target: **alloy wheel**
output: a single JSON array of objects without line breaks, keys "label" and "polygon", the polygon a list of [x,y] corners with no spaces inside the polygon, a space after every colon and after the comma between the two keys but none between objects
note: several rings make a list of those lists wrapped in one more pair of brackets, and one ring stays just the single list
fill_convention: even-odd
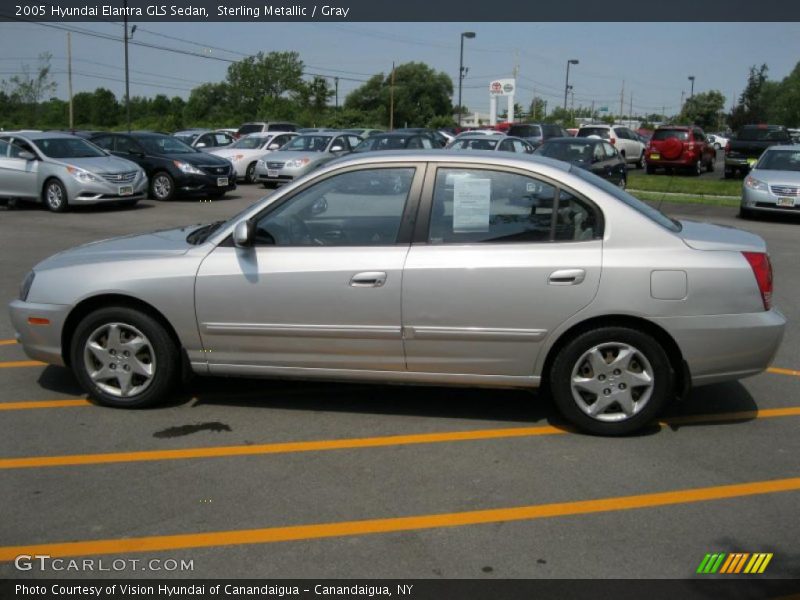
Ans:
[{"label": "alloy wheel", "polygon": [[136,396],[146,390],[152,382],[156,372],[156,356],[152,343],[141,331],[131,325],[119,322],[104,323],[92,332],[86,340],[83,353],[84,366],[89,377],[98,388],[107,394],[121,398]]}]

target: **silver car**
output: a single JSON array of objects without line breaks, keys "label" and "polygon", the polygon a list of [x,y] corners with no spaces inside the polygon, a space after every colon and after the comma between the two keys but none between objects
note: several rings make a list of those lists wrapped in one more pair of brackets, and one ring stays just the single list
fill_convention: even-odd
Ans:
[{"label": "silver car", "polygon": [[81,205],[114,202],[132,206],[145,197],[148,183],[145,172],[136,164],[126,159],[111,156],[96,146],[79,137],[67,134],[47,132],[37,132],[0,134],[0,197],[43,202],[48,209],[54,212],[64,212],[72,205]]},{"label": "silver car", "polygon": [[257,181],[263,183],[265,187],[270,187],[275,184],[285,184],[301,177],[313,170],[329,162],[350,152],[362,141],[360,137],[352,134],[329,132],[306,134],[297,136],[279,150],[265,157],[257,162],[255,172]]},{"label": "silver car", "polygon": [[72,368],[83,387],[99,404],[139,408],[165,399],[185,368],[197,374],[471,386],[537,388],[545,383],[562,414],[585,431],[618,436],[646,425],[689,386],[739,379],[759,373],[769,365],[782,339],[786,319],[771,305],[772,275],[764,240],[753,234],[727,227],[671,219],[586,170],[546,158],[490,152],[435,151],[366,153],[335,161],[258,202],[226,222],[95,242],[50,257],[30,271],[9,311],[19,339],[29,357]]},{"label": "silver car", "polygon": [[800,145],[783,145],[768,147],[743,181],[740,214],[741,218],[750,218],[759,213],[800,213]]}]

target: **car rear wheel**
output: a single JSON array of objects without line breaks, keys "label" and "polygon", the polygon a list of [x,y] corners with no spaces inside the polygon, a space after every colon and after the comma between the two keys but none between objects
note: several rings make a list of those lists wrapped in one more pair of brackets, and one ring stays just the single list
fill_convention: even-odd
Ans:
[{"label": "car rear wheel", "polygon": [[78,326],[73,337],[71,347],[71,364],[76,377],[92,398],[101,404],[113,407],[140,408],[151,405],[163,399],[175,383],[179,369],[178,349],[172,339],[160,323],[145,313],[127,307],[111,307],[98,310],[85,317]]},{"label": "car rear wheel", "polygon": [[165,201],[171,200],[174,195],[174,180],[167,172],[158,172],[153,177],[151,181],[151,194],[156,200]]},{"label": "car rear wheel", "polygon": [[68,197],[67,192],[63,184],[56,179],[50,179],[45,185],[43,193],[43,202],[49,211],[59,213],[65,212],[68,208]]},{"label": "car rear wheel", "polygon": [[549,383],[556,405],[564,417],[584,431],[600,435],[623,435],[641,428],[657,416],[674,392],[674,374],[664,349],[653,337],[637,329],[610,326],[590,330],[569,341],[559,352],[552,364]]},{"label": "car rear wheel", "polygon": [[245,183],[251,184],[255,182],[255,176],[256,162],[253,162],[247,166],[245,177]]},{"label": "car rear wheel", "polygon": [[646,161],[645,152],[643,151],[636,165],[637,169],[643,169],[647,167]]}]

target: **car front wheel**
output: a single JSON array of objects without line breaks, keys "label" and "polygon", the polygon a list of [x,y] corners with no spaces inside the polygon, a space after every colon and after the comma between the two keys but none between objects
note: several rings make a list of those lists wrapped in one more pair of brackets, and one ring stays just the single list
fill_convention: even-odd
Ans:
[{"label": "car front wheel", "polygon": [[68,194],[63,184],[56,179],[51,179],[46,184],[43,193],[43,198],[45,205],[50,211],[59,213],[64,212],[68,209]]},{"label": "car front wheel", "polygon": [[643,151],[638,162],[637,163],[636,167],[639,169],[645,169],[647,165],[646,163],[646,159],[644,151]]},{"label": "car front wheel", "polygon": [[559,352],[552,364],[549,383],[556,405],[565,418],[583,430],[594,434],[611,436],[628,434],[641,428],[657,416],[673,393],[674,385],[673,371],[665,351],[655,339],[642,331],[625,327],[601,327],[581,334],[567,343]]},{"label": "car front wheel", "polygon": [[245,179],[245,183],[250,184],[254,183],[256,180],[256,172],[255,174],[256,166],[256,162],[251,162],[248,166],[246,170]]},{"label": "car front wheel", "polygon": [[154,175],[151,182],[151,194],[156,200],[163,201],[171,200],[174,194],[174,180],[167,172],[159,172]]},{"label": "car front wheel", "polygon": [[72,368],[81,385],[97,403],[113,407],[140,408],[154,404],[163,399],[174,385],[179,369],[179,356],[175,343],[160,323],[150,316],[137,310],[125,307],[111,307],[98,310],[85,317],[78,326],[73,337],[71,347],[71,360]]}]

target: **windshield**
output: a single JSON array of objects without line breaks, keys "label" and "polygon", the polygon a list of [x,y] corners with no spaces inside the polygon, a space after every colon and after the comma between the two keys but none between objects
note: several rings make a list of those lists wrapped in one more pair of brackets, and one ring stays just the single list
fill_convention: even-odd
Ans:
[{"label": "windshield", "polygon": [[559,160],[570,162],[591,162],[593,151],[592,143],[581,143],[577,142],[548,142],[539,147],[534,153]]},{"label": "windshield", "polygon": [[184,143],[177,138],[172,136],[157,136],[146,136],[138,137],[137,140],[144,148],[148,154],[170,154],[197,153],[198,151]]},{"label": "windshield", "polygon": [[679,232],[682,227],[679,222],[668,217],[658,210],[641,201],[612,183],[580,167],[573,166],[570,170],[571,173],[601,189],[656,223],[669,230],[675,232]]},{"label": "windshield", "polygon": [[249,137],[241,138],[230,146],[230,148],[243,149],[259,149],[266,145],[271,138],[272,137],[255,136]]},{"label": "windshield", "polygon": [[782,129],[749,127],[741,129],[736,136],[736,140],[747,141],[789,141],[790,137],[787,131]]},{"label": "windshield", "polygon": [[765,152],[757,164],[755,169],[764,170],[789,171],[800,172],[800,149],[796,150],[772,150]]},{"label": "windshield", "polygon": [[96,146],[80,138],[49,138],[34,141],[36,145],[45,156],[58,159],[71,158],[79,158],[102,157],[107,155]]},{"label": "windshield", "polygon": [[332,138],[332,136],[312,135],[303,135],[296,137],[280,150],[293,151],[302,151],[323,152]]},{"label": "windshield", "polygon": [[200,132],[194,132],[192,133],[179,133],[173,134],[173,138],[174,137],[185,143],[190,145],[195,141],[200,134]]},{"label": "windshield", "polygon": [[670,129],[659,129],[653,134],[652,139],[654,141],[663,141],[668,139],[673,138],[677,139],[681,141],[688,141],[688,131],[684,130]]},{"label": "windshield", "polygon": [[577,137],[588,137],[593,135],[600,137],[604,139],[610,139],[610,132],[609,128],[601,127],[584,127],[579,130]]}]

